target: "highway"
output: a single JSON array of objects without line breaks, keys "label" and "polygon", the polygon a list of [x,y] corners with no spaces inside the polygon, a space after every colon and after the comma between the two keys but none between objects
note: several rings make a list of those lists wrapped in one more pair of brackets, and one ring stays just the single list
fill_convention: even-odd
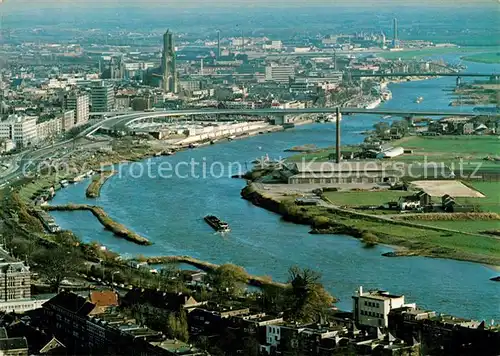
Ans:
[{"label": "highway", "polygon": [[41,148],[37,150],[27,150],[20,153],[14,159],[16,165],[15,169],[0,177],[0,187],[4,185],[8,181],[10,181],[17,178],[25,172],[29,170],[30,166],[30,163],[36,164],[39,160],[50,156],[65,145],[73,144],[73,139],[62,141],[50,146]]}]

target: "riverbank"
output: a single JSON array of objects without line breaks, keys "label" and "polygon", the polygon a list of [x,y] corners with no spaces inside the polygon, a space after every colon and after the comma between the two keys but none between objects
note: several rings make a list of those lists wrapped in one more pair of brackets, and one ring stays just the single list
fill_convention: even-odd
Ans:
[{"label": "riverbank", "polygon": [[404,256],[421,256],[437,258],[445,258],[480,263],[490,265],[500,265],[500,243],[498,239],[476,234],[470,234],[409,222],[392,220],[385,218],[356,213],[351,211],[322,205],[318,206],[297,206],[294,201],[296,196],[283,196],[279,198],[266,191],[261,191],[252,184],[245,186],[241,193],[242,197],[255,205],[281,215],[287,221],[311,226],[311,233],[318,234],[348,235],[363,240],[369,244],[378,243],[389,245],[404,247]]},{"label": "riverbank", "polygon": [[[204,261],[194,258],[190,256],[158,256],[156,257],[149,257],[141,258],[138,260],[146,262],[149,264],[163,264],[174,263],[179,264],[183,263],[188,264],[205,271],[213,271],[220,267],[221,265],[216,264]],[[246,283],[250,285],[258,287],[267,286],[271,286],[280,288],[285,289],[289,287],[289,284],[282,283],[274,281],[270,277],[258,276],[252,275],[245,271]]]},{"label": "riverbank", "polygon": [[110,171],[103,171],[99,172],[97,176],[93,178],[86,190],[86,197],[89,198],[96,198],[100,196],[100,192],[102,187],[108,179],[112,177],[116,172],[112,170],[108,170]]},{"label": "riverbank", "polygon": [[464,56],[460,58],[463,60],[477,63],[492,64],[500,64],[500,52],[497,52],[493,53],[482,53]]},{"label": "riverbank", "polygon": [[101,208],[97,206],[88,205],[82,204],[70,204],[66,205],[47,205],[43,206],[43,209],[49,211],[83,211],[81,210],[90,211],[104,227],[112,232],[117,236],[121,237],[128,241],[141,245],[152,245],[152,243],[146,238],[130,230],[123,225],[117,222],[110,218],[106,212]]}]

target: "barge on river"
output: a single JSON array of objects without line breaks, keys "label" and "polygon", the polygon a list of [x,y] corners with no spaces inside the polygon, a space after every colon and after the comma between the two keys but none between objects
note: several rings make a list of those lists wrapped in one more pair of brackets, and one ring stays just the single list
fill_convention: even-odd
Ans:
[{"label": "barge on river", "polygon": [[229,232],[230,230],[228,223],[225,222],[221,220],[217,217],[213,215],[208,215],[204,217],[204,219],[207,223],[208,224],[218,232]]}]

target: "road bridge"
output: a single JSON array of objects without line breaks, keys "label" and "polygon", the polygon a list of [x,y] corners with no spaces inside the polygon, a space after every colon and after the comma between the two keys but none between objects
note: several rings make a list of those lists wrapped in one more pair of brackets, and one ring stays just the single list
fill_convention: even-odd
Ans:
[{"label": "road bridge", "polygon": [[[101,128],[120,130],[125,130],[129,124],[147,119],[175,117],[192,117],[212,115],[262,116],[277,116],[294,115],[317,114],[332,114],[336,113],[337,108],[316,108],[294,109],[269,109],[204,109],[182,110],[175,110],[136,112],[127,111],[123,112],[96,112],[91,114],[98,115],[103,115],[105,119],[91,126],[82,132],[79,136],[87,136],[95,132]],[[454,116],[458,117],[477,116],[477,113],[454,110],[413,110],[375,109],[353,108],[345,107],[340,109],[341,114],[360,114],[387,115],[403,117],[426,116]],[[496,113],[489,116],[500,117],[500,114]]]},{"label": "road bridge", "polygon": [[407,73],[349,73],[348,75],[353,78],[368,77],[439,77],[443,76],[454,77],[481,77],[496,78],[500,78],[500,73],[478,73],[456,72],[443,73],[433,72],[424,72],[420,73],[414,72],[409,72]]}]

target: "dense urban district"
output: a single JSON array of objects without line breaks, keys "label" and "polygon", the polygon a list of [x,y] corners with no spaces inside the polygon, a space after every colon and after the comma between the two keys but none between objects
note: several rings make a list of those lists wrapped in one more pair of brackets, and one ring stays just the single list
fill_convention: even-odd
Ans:
[{"label": "dense urban district", "polygon": [[[200,39],[170,30],[163,33],[122,33],[116,44],[117,33],[88,32],[88,37],[59,42],[45,40],[43,27],[29,33],[13,29],[2,29],[0,80],[1,204],[0,353],[7,355],[49,354],[156,355],[497,355],[500,349],[499,321],[478,321],[450,315],[422,308],[399,293],[359,288],[352,295],[352,310],[338,310],[336,297],[323,287],[320,272],[300,266],[290,266],[288,280],[276,281],[270,277],[252,275],[242,267],[229,263],[219,265],[189,256],[122,256],[101,243],[62,229],[50,213],[57,211],[89,211],[107,231],[131,244],[154,247],[152,240],[131,230],[125,221],[117,222],[98,204],[102,186],[114,182],[117,164],[164,156],[261,134],[265,135],[313,123],[336,126],[337,135],[328,148],[315,142],[287,149],[295,154],[282,161],[263,155],[245,172],[235,172],[235,179],[247,179],[241,195],[256,205],[281,215],[288,221],[311,226],[311,234],[349,235],[360,240],[360,248],[371,248],[380,243],[394,248],[379,258],[423,255],[500,266],[500,164],[499,72],[469,72],[465,64],[435,58],[451,53],[467,53],[467,60],[488,63],[498,62],[498,47],[467,47],[421,40],[406,40],[398,35],[398,19],[393,19],[390,31],[339,33],[313,38],[287,38],[226,35],[220,31]],[[382,105],[394,99],[389,87],[394,83],[453,76],[448,109],[418,110],[427,99],[425,91],[411,100],[412,108],[388,109]],[[343,124],[352,115],[376,117],[359,144],[344,145]],[[87,204],[52,204],[53,197],[75,184],[86,184]],[[204,218],[215,230],[230,231],[223,217],[208,216]],[[491,300],[491,308],[498,312],[498,301]]]}]

